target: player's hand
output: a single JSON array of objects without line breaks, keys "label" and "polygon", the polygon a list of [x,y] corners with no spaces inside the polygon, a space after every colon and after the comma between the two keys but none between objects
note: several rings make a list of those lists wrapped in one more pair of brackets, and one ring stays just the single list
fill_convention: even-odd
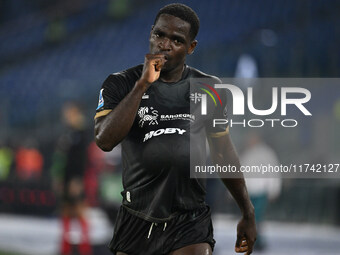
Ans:
[{"label": "player's hand", "polygon": [[253,252],[253,248],[256,238],[256,232],[255,217],[251,216],[246,218],[244,217],[240,220],[237,226],[237,238],[235,246],[235,251],[238,253],[244,253],[245,251],[245,255],[249,255]]},{"label": "player's hand", "polygon": [[146,54],[144,62],[144,65],[142,73],[140,80],[148,86],[159,78],[161,70],[164,65],[166,61],[166,58],[164,54]]}]

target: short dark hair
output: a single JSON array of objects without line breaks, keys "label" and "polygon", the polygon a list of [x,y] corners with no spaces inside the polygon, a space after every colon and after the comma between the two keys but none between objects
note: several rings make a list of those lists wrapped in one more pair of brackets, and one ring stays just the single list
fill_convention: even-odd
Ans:
[{"label": "short dark hair", "polygon": [[200,22],[198,17],[195,11],[188,6],[180,3],[173,3],[168,5],[167,5],[160,9],[155,19],[154,24],[155,25],[161,14],[168,14],[179,18],[189,23],[190,25],[190,34],[191,40],[194,40],[197,34],[198,34]]}]

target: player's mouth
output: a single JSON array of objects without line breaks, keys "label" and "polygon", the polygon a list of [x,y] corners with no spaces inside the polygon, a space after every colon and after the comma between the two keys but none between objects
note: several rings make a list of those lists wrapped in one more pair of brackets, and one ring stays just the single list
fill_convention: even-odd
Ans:
[{"label": "player's mouth", "polygon": [[165,60],[168,61],[169,59],[169,58],[168,54],[166,54],[162,52],[156,52],[153,54],[159,54],[163,55]]},{"label": "player's mouth", "polygon": [[[164,57],[166,63],[169,59],[169,56],[165,54],[164,55],[163,53]],[[161,52],[160,54],[162,54]]]}]

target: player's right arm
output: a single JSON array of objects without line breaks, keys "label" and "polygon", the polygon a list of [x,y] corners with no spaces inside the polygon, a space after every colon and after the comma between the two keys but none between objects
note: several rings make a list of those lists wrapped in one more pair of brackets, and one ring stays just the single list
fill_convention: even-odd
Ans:
[{"label": "player's right arm", "polygon": [[95,119],[95,140],[97,145],[104,151],[110,151],[126,137],[132,126],[140,104],[143,95],[153,82],[159,78],[161,69],[166,61],[163,54],[146,54],[142,74],[140,79],[136,81],[135,85],[131,91],[126,96],[115,108],[106,115],[99,117]]}]

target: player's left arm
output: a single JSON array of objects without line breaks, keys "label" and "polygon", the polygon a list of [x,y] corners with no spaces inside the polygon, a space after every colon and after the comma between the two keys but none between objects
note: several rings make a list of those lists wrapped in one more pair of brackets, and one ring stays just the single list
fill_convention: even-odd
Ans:
[{"label": "player's left arm", "polygon": [[[236,201],[242,213],[242,218],[239,222],[237,228],[237,239],[235,247],[235,252],[243,252],[247,255],[252,253],[254,244],[256,239],[256,229],[254,208],[250,200],[242,173],[236,173],[239,175],[230,177],[226,176],[221,176],[221,179]],[[238,171],[240,168],[240,162],[230,137],[229,132],[224,132],[223,134],[218,136],[214,135],[208,138],[212,160],[217,164],[221,166],[235,166]]]}]

